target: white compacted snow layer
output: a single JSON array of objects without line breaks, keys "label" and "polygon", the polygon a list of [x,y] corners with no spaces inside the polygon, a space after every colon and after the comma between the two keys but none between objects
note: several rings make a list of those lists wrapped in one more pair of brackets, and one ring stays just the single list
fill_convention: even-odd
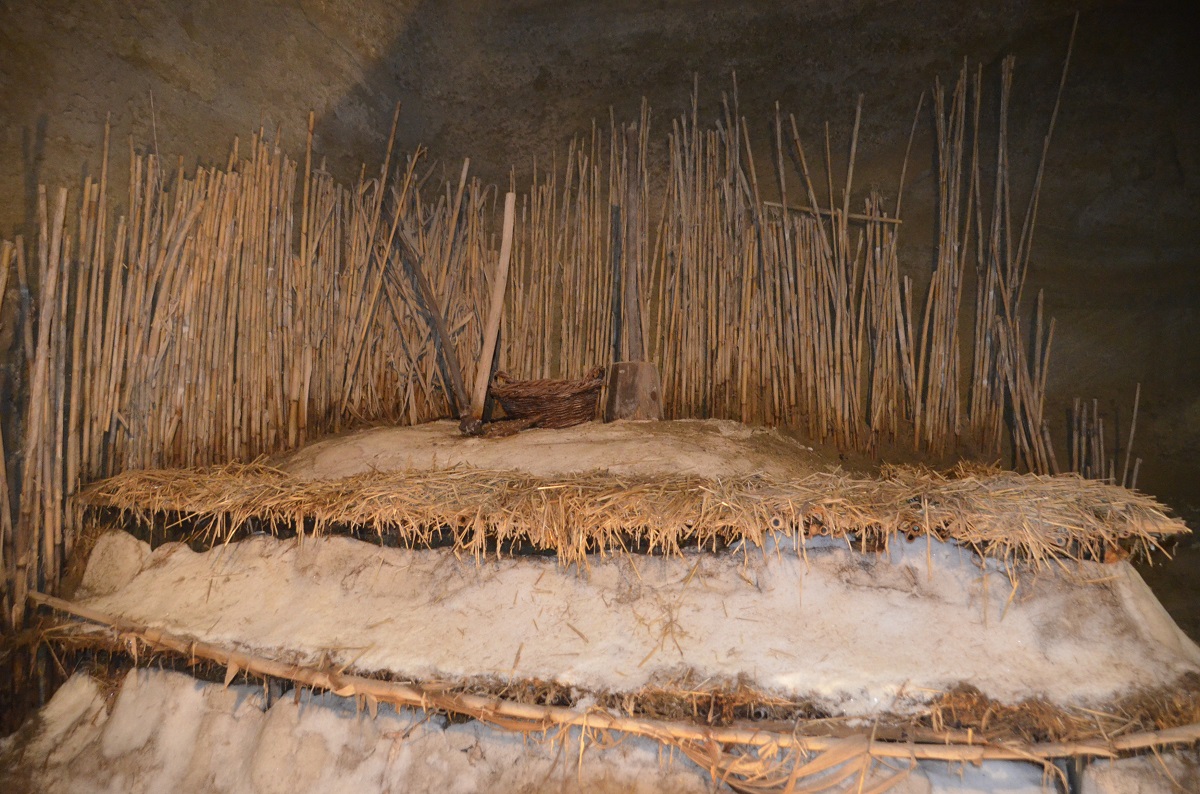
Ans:
[{"label": "white compacted snow layer", "polygon": [[889,554],[863,554],[822,538],[799,550],[786,541],[774,548],[654,557],[623,555],[594,560],[583,569],[541,557],[487,559],[457,558],[452,552],[393,549],[337,537],[284,541],[262,536],[198,554],[177,543],[151,551],[122,532],[101,539],[78,600],[92,609],[166,631],[278,660],[392,673],[418,681],[476,676],[551,680],[587,692],[627,692],[689,676],[692,683],[748,680],[767,692],[813,700],[832,713],[863,717],[915,709],[961,681],[1004,703],[1039,696],[1061,704],[1101,704],[1137,688],[1167,685],[1184,672],[1200,670],[1200,650],[1180,632],[1129,565],[1086,565],[1021,573],[1015,592],[1007,575],[950,543],[894,541]]},{"label": "white compacted snow layer", "polygon": [[[327,794],[515,792],[542,794],[554,792],[664,792],[696,794],[725,790],[714,786],[707,773],[677,753],[669,753],[648,740],[629,738],[607,749],[588,744],[581,755],[578,731],[553,742],[529,739],[476,723],[445,725],[418,712],[381,707],[375,719],[356,711],[352,703],[335,697],[302,694],[298,704],[290,692],[267,706],[262,687],[206,684],[179,673],[140,669],[129,673],[117,692],[107,692],[85,674],[72,677],[41,712],[14,736],[0,741],[0,790],[6,793],[157,794],[164,792],[243,792],[250,794]],[[980,765],[923,761],[892,791],[896,794],[1040,794],[1057,790],[1037,765],[997,762]],[[1153,757],[1094,763],[1084,775],[1085,794],[1152,794],[1195,790],[1174,787],[1168,774],[1184,786],[1197,780],[1195,759],[1166,756],[1161,762]]]},{"label": "white compacted snow layer", "polygon": [[[911,709],[962,680],[1005,702],[1039,694],[1063,703],[1084,703],[1163,683],[1200,666],[1200,652],[1172,623],[1132,567],[1088,565],[1021,574],[1015,592],[1007,575],[953,544],[897,541],[886,555],[865,555],[821,538],[800,549],[785,540],[774,546],[663,558],[620,555],[569,568],[547,558],[464,560],[449,552],[383,548],[344,538],[287,540],[259,537],[198,554],[177,543],[151,549],[123,532],[100,538],[76,598],[95,610],[271,658],[395,672],[418,680],[480,675],[552,679],[576,688],[586,706],[589,691],[628,691],[690,673],[693,682],[747,677],[765,690],[816,698],[832,711],[860,715]],[[389,792],[714,791],[708,772],[648,740],[629,737],[610,748],[588,744],[581,756],[579,731],[560,734],[558,743],[529,739],[476,723],[447,725],[412,711],[382,708],[375,720],[334,696],[277,698],[268,708],[261,688],[202,684],[178,673],[131,672],[118,691],[105,692],[87,676],[74,676],[26,728],[0,745],[0,789],[6,792]],[[1039,766],[1016,763],[969,765],[928,762],[919,764],[895,792],[1038,792],[1055,790]],[[1085,781],[1091,794],[1174,791],[1160,764],[1130,759],[1092,766]]]}]

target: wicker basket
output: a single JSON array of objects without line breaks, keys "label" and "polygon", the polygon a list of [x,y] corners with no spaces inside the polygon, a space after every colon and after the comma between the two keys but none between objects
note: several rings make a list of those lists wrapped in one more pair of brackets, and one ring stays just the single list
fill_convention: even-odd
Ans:
[{"label": "wicker basket", "polygon": [[547,428],[562,428],[572,426],[594,419],[597,413],[599,392],[603,384],[604,368],[596,367],[585,379],[577,380],[512,380],[504,372],[497,372],[491,383],[491,392],[500,403],[510,418],[529,420],[531,424]]}]

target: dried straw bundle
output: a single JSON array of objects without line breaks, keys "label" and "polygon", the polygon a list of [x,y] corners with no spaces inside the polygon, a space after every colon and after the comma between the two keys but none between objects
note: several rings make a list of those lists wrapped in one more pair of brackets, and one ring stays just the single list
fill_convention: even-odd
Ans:
[{"label": "dried straw bundle", "polygon": [[274,528],[311,528],[315,533],[367,528],[407,544],[428,544],[436,532],[449,530],[459,551],[482,556],[491,547],[521,543],[556,552],[564,563],[585,562],[585,555],[646,547],[652,552],[677,553],[683,545],[711,546],[743,540],[761,546],[773,535],[796,536],[830,535],[858,543],[864,550],[884,547],[897,534],[953,540],[986,557],[1038,565],[1062,559],[1102,559],[1117,552],[1149,553],[1165,538],[1189,531],[1151,497],[1110,484],[1077,477],[958,472],[955,478],[920,468],[892,468],[880,479],[856,478],[840,473],[820,473],[796,480],[774,480],[762,476],[713,480],[690,477],[635,478],[596,473],[549,479],[514,472],[460,468],[426,471],[376,472],[334,480],[305,480],[262,464],[232,464],[211,469],[129,471],[90,487],[80,498],[86,506],[115,508],[144,521],[162,513],[203,520],[209,541],[226,541],[251,518]]}]

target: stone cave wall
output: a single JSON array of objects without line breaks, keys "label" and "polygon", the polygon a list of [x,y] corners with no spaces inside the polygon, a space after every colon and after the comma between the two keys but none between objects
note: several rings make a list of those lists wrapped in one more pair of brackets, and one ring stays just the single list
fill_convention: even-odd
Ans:
[{"label": "stone cave wall", "polygon": [[[1050,416],[1064,416],[1073,397],[1097,397],[1125,428],[1135,383],[1144,384],[1136,453],[1145,459],[1139,484],[1190,516],[1200,507],[1200,353],[1200,201],[1200,125],[1194,103],[1198,58],[1175,4],[1088,2],[765,2],[525,0],[348,0],[269,2],[109,0],[0,3],[0,236],[29,232],[38,183],[76,187],[85,173],[97,174],[105,117],[112,114],[114,175],[127,165],[129,145],[183,158],[185,167],[225,162],[233,136],[280,129],[285,149],[302,153],[307,113],[316,113],[315,148],[334,173],[348,179],[381,160],[394,103],[403,103],[397,146],[407,152],[420,143],[453,175],[467,155],[477,176],[503,183],[513,168],[519,180],[599,119],[633,119],[645,95],[661,137],[671,117],[688,109],[694,74],[700,86],[701,113],[713,115],[735,72],[741,108],[759,139],[764,183],[773,182],[770,131],[775,100],[798,117],[804,137],[817,142],[829,120],[834,141],[846,141],[857,94],[866,95],[855,183],[893,193],[917,99],[938,78],[952,82],[963,57],[984,65],[991,84],[1004,54],[1018,57],[1011,139],[1017,195],[1026,195],[1042,144],[1074,12],[1082,11],[1065,97],[1048,159],[1029,289],[1046,288],[1047,307],[1057,318]],[[914,149],[904,209],[906,265],[919,274],[932,260],[935,175],[928,117]],[[6,357],[18,346],[11,289],[0,348]]]}]

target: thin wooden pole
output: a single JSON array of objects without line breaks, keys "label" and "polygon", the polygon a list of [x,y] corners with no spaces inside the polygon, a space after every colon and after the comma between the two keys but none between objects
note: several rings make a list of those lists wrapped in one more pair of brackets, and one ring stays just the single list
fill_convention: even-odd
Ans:
[{"label": "thin wooden pole", "polygon": [[483,342],[476,370],[476,377],[470,412],[471,418],[477,422],[482,422],[484,405],[487,393],[491,367],[503,312],[503,304],[507,283],[512,247],[515,218],[516,196],[515,192],[507,192],[505,198],[502,242],[497,269],[492,288],[487,324],[484,333]]},{"label": "thin wooden pole", "polygon": [[1126,487],[1133,487],[1129,483],[1128,479],[1130,464],[1130,459],[1135,436],[1140,397],[1140,381],[1135,388],[1135,397],[1126,451],[1125,459],[1122,471],[1121,484]]}]

